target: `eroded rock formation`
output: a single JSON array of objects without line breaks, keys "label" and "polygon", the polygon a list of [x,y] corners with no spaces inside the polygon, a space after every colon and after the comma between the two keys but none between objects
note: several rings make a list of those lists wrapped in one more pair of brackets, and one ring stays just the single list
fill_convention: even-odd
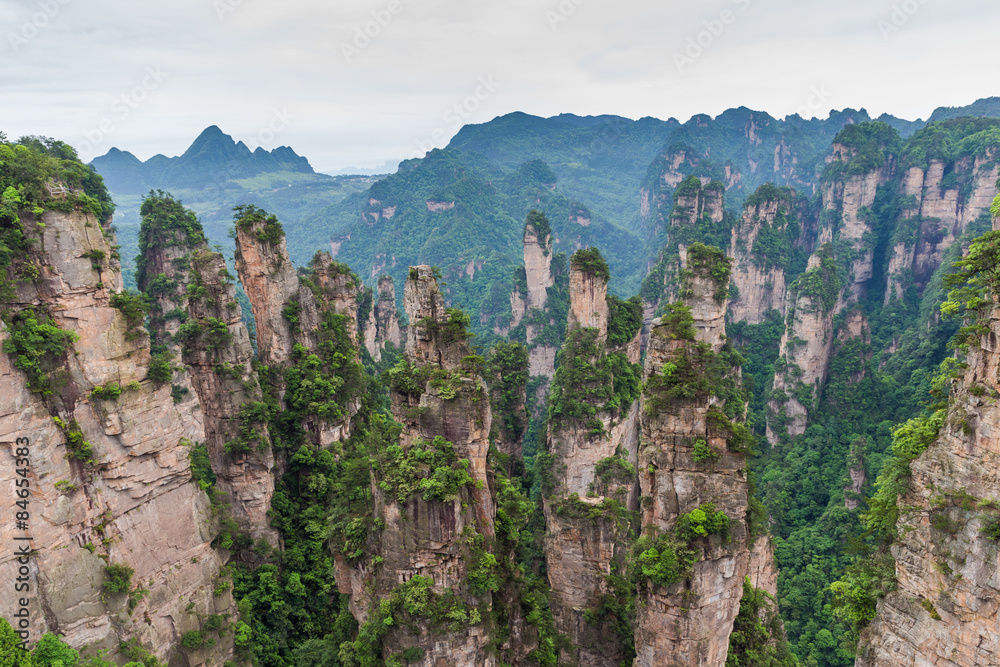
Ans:
[{"label": "eroded rock formation", "polygon": [[[36,220],[29,216],[24,232],[37,240],[30,261],[39,268],[37,279],[19,282],[15,299],[7,304],[0,340],[31,327],[30,314],[80,336],[60,358],[50,359],[49,380],[28,377],[12,363],[12,354],[0,354],[0,440],[14,462],[17,438],[30,440],[31,495],[29,532],[32,547],[29,602],[31,636],[36,638],[46,631],[63,634],[71,646],[108,649],[117,658],[120,642],[134,639],[162,660],[195,666],[220,664],[232,656],[232,637],[219,637],[215,647],[181,656],[175,648],[184,632],[199,629],[200,619],[212,614],[235,614],[231,593],[213,594],[221,563],[211,541],[209,500],[191,478],[189,445],[204,434],[203,425],[173,403],[170,384],[150,379],[150,347],[141,320],[111,306],[113,294],[122,290],[122,278],[114,251],[114,234],[90,213],[47,211]],[[105,591],[108,563],[130,567],[134,572],[121,593]],[[0,576],[13,583],[19,566],[10,547],[0,557]],[[14,618],[19,596],[5,593],[0,599],[0,617]],[[14,488],[15,466],[0,469],[0,480],[6,488]],[[49,389],[34,392],[26,385],[50,382]],[[12,522],[3,527],[5,537],[14,538]]]},{"label": "eroded rock formation", "polygon": [[[278,540],[266,517],[274,490],[273,459],[266,422],[240,414],[245,404],[258,404],[262,399],[261,387],[253,368],[254,354],[235,294],[235,287],[222,255],[209,249],[196,215],[184,210],[180,203],[170,199],[152,200],[141,230],[142,244],[147,250],[140,260],[138,287],[151,295],[151,333],[156,341],[168,347],[176,359],[183,362],[172,381],[184,389],[192,388],[195,393],[179,404],[185,412],[200,411],[203,430],[194,440],[206,443],[219,488],[224,495],[237,522],[255,537],[265,536],[274,544]],[[256,437],[238,452],[227,452],[227,445],[240,441],[245,429],[256,431]]]},{"label": "eroded rock formation", "polygon": [[[745,576],[750,570],[751,551],[746,518],[748,503],[745,467],[746,428],[741,425],[745,408],[741,394],[719,396],[721,386],[740,384],[740,371],[727,362],[724,326],[720,329],[714,313],[719,307],[724,311],[728,277],[721,283],[712,277],[712,267],[687,257],[685,302],[673,307],[667,317],[654,320],[643,373],[648,387],[641,400],[642,447],[639,452],[638,467],[642,501],[641,524],[646,548],[639,560],[669,559],[668,552],[689,563],[690,569],[641,577],[637,603],[636,646],[637,666],[674,665],[723,665],[726,661],[733,624],[739,610]],[[689,526],[698,521],[719,521],[720,530],[704,527],[691,533]],[[767,572],[767,565],[757,564],[757,572]],[[766,562],[767,546],[760,547]],[[715,261],[727,261],[719,253]]]},{"label": "eroded rock formation", "polygon": [[637,379],[639,336],[639,320],[625,345],[608,347],[607,268],[598,254],[582,262],[586,250],[574,255],[570,278],[571,300],[567,338],[553,384],[547,445],[551,475],[548,488],[543,489],[546,526],[545,551],[553,614],[557,629],[568,637],[573,647],[563,651],[563,658],[581,666],[618,665],[630,650],[616,631],[616,618],[598,614],[603,598],[626,594],[612,589],[610,576],[623,570],[629,544],[630,512],[637,508],[635,468],[638,445],[637,384],[625,389],[629,372]]}]

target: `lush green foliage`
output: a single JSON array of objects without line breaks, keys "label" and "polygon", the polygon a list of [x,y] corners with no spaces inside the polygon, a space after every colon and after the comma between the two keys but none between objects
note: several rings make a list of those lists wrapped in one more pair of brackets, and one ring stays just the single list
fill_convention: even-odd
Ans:
[{"label": "lush green foliage", "polygon": [[674,530],[656,535],[644,535],[637,540],[632,550],[632,560],[636,578],[640,585],[650,585],[662,587],[669,587],[687,577],[700,554],[700,540],[716,536],[726,540],[730,529],[730,520],[723,512],[717,511],[713,503],[706,503],[679,517]]},{"label": "lush green foliage", "polygon": [[79,337],[75,332],[60,329],[50,317],[37,315],[33,309],[29,308],[18,312],[4,311],[3,320],[8,329],[8,336],[3,343],[3,351],[12,357],[15,367],[24,372],[28,378],[28,387],[34,392],[47,396],[58,390],[67,379],[64,367],[65,357]]},{"label": "lush green foliage", "polygon": [[598,330],[577,328],[568,333],[566,342],[559,354],[558,365],[549,398],[548,418],[552,424],[561,424],[571,419],[583,422],[593,430],[600,432],[603,428],[596,416],[599,410],[617,414],[628,409],[638,396],[641,379],[641,370],[638,365],[629,363],[624,354],[619,352],[608,354],[598,339]]},{"label": "lush green foliage", "polygon": [[136,339],[144,334],[142,328],[149,309],[148,298],[143,294],[126,290],[119,293],[112,293],[110,300],[110,305],[122,313],[126,321],[126,339]]},{"label": "lush green foliage", "polygon": [[127,565],[118,563],[112,563],[105,567],[105,573],[108,578],[102,585],[104,589],[113,594],[120,594],[129,592],[131,588],[131,579],[134,574],[134,569]]},{"label": "lush green foliage", "polygon": [[449,502],[459,497],[460,492],[466,487],[474,487],[477,483],[469,474],[470,462],[466,459],[459,459],[452,443],[436,435],[432,441],[417,439],[406,449],[397,444],[390,445],[386,450],[372,453],[372,466],[378,477],[380,487],[385,491],[394,493],[400,504],[419,494],[424,500]]},{"label": "lush green foliage", "polygon": [[276,215],[272,214],[252,204],[242,204],[233,208],[234,214],[234,224],[237,229],[248,231],[252,231],[252,235],[260,242],[275,244],[281,241],[285,235],[284,230]]},{"label": "lush green foliage", "polygon": [[487,361],[486,376],[491,390],[494,419],[499,421],[502,435],[507,439],[518,439],[522,437],[529,417],[525,409],[526,386],[529,378],[528,371],[528,350],[523,344],[515,342],[497,344],[491,351]]},{"label": "lush green foliage", "polygon": [[582,249],[573,254],[571,261],[572,268],[597,278],[606,282],[610,279],[610,271],[606,261],[605,261],[598,248],[594,247]]},{"label": "lush green foliage", "polygon": [[766,591],[754,588],[749,577],[745,577],[743,588],[743,595],[730,639],[730,647],[725,667],[794,667],[799,664],[789,650],[779,614],[776,600]]},{"label": "lush green foliage", "polygon": [[610,294],[607,298],[608,308],[608,330],[607,343],[609,347],[617,347],[626,345],[639,333],[643,323],[643,304],[641,298],[637,296],[632,297],[626,301]]}]

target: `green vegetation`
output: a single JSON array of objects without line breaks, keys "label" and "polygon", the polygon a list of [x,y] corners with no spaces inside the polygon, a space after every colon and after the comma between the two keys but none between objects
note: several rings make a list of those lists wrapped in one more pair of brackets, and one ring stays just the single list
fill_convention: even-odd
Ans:
[{"label": "green vegetation", "polygon": [[558,365],[549,398],[548,418],[551,424],[561,424],[571,419],[586,423],[594,431],[601,432],[600,420],[596,418],[598,411],[619,414],[628,409],[638,396],[641,379],[641,368],[636,364],[630,364],[624,354],[619,352],[608,354],[603,345],[598,342],[598,330],[576,328],[569,333],[565,344],[559,354]]},{"label": "green vegetation", "polygon": [[730,639],[730,647],[725,667],[796,667],[799,663],[790,652],[782,625],[777,606],[777,601],[766,591],[754,588],[749,577],[745,577],[739,611]]},{"label": "green vegetation", "polygon": [[[714,298],[717,303],[724,303],[729,293],[729,283],[732,267],[732,261],[721,249],[695,242],[687,250],[688,265],[686,270],[691,277],[695,275],[705,278],[709,278],[717,285],[714,294]],[[681,296],[685,296],[683,290]]]},{"label": "green vegetation", "polygon": [[31,391],[47,396],[59,390],[68,379],[64,366],[66,357],[79,337],[75,332],[61,329],[57,326],[52,318],[46,315],[36,315],[35,309],[27,308],[18,312],[4,311],[1,316],[9,332],[3,343],[3,351],[10,356],[14,362],[14,366],[25,373],[28,379],[28,386]]},{"label": "green vegetation", "polygon": [[658,372],[654,372],[648,377],[645,387],[647,413],[652,414],[671,411],[677,402],[701,399],[713,394],[723,397],[724,413],[731,417],[742,411],[742,402],[745,398],[744,391],[733,382],[726,382],[726,378],[733,373],[733,369],[741,366],[744,360],[728,343],[716,354],[708,343],[690,342],[677,348],[671,357]]},{"label": "green vegetation", "polygon": [[171,289],[164,274],[153,276],[147,274],[146,257],[148,248],[182,247],[192,248],[208,242],[202,227],[195,213],[185,208],[180,200],[174,198],[171,194],[161,191],[151,191],[143,198],[140,209],[141,223],[138,242],[139,255],[136,259],[136,279],[139,289],[154,297],[164,294]]},{"label": "green vegetation", "polygon": [[268,213],[264,210],[252,204],[242,204],[233,208],[234,214],[234,224],[237,229],[247,231],[252,231],[254,238],[263,243],[277,244],[286,236],[283,228],[276,215]]},{"label": "green vegetation", "polygon": [[548,219],[543,212],[533,209],[528,214],[526,222],[526,228],[531,227],[543,248],[546,239],[550,237],[552,230]]},{"label": "green vegetation", "polygon": [[726,540],[730,529],[730,519],[722,512],[716,510],[714,504],[706,503],[691,511],[680,516],[673,531],[641,536],[633,547],[631,556],[639,586],[669,587],[689,576],[692,567],[699,557],[701,540],[716,537]]},{"label": "green vegetation", "polygon": [[131,591],[131,579],[134,574],[134,569],[126,565],[118,563],[112,563],[105,567],[105,572],[107,579],[102,585],[104,589],[113,594],[122,594]]},{"label": "green vegetation", "polygon": [[477,487],[478,482],[469,475],[470,462],[466,459],[459,459],[452,443],[436,435],[432,441],[417,439],[406,449],[399,445],[391,445],[383,452],[372,453],[372,467],[380,479],[379,486],[386,492],[393,492],[401,504],[418,495],[426,501],[451,501],[457,498],[464,487]]},{"label": "green vegetation", "polygon": [[133,340],[140,337],[145,333],[142,328],[149,309],[148,297],[141,293],[135,293],[127,290],[119,293],[113,293],[110,298],[110,305],[120,311],[126,320],[126,332],[125,336],[127,340]]},{"label": "green vegetation", "polygon": [[[118,667],[115,663],[105,659],[106,651],[101,651],[97,656],[87,659],[82,659],[77,651],[73,649],[58,636],[48,633],[39,638],[32,651],[28,652],[21,649],[20,639],[6,619],[0,618],[0,666],[5,667]],[[123,656],[129,660],[123,667],[166,667],[134,640],[128,642],[120,644],[119,648]]]},{"label": "green vegetation", "polygon": [[607,263],[597,248],[593,247],[576,251],[571,259],[571,265],[573,269],[580,271],[606,282],[610,280],[610,271]]},{"label": "green vegetation", "polygon": [[525,409],[525,396],[528,379],[528,350],[523,344],[516,342],[498,343],[491,351],[487,361],[486,378],[491,390],[494,419],[499,421],[500,432],[507,441],[516,441],[522,438],[530,417]]},{"label": "green vegetation", "polygon": [[840,280],[838,276],[836,263],[833,257],[831,246],[826,245],[818,253],[820,260],[820,265],[802,274],[790,287],[790,292],[796,294],[799,298],[806,297],[812,300],[813,307],[826,314],[830,312],[836,304],[840,293]]},{"label": "green vegetation", "polygon": [[845,159],[832,161],[825,169],[821,180],[826,183],[832,180],[867,174],[881,168],[885,163],[888,155],[898,155],[902,146],[902,141],[897,131],[884,122],[872,122],[847,125],[834,139],[834,143],[845,147],[849,152]]},{"label": "green vegetation", "polygon": [[626,301],[610,294],[607,298],[608,308],[608,332],[607,343],[609,347],[620,347],[629,343],[642,328],[643,320],[643,304],[641,298],[637,296],[632,297]]}]

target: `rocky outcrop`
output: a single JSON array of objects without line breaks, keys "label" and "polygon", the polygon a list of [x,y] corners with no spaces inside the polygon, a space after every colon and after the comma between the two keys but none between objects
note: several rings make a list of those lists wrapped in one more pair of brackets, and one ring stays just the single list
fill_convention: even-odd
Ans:
[{"label": "rocky outcrop", "polygon": [[568,330],[550,395],[550,416],[546,447],[552,477],[543,491],[546,526],[545,552],[553,615],[557,629],[569,638],[570,646],[562,651],[562,659],[578,665],[618,665],[631,649],[615,630],[615,619],[598,614],[603,598],[625,593],[611,590],[610,575],[623,570],[629,542],[629,512],[636,508],[635,464],[638,445],[638,405],[630,395],[613,407],[609,390],[624,378],[615,378],[609,356],[618,355],[627,367],[630,348],[638,361],[639,328],[626,346],[608,348],[607,268],[599,254],[591,256],[582,250],[573,257],[570,284],[571,301]]},{"label": "rocky outcrop", "polygon": [[248,218],[245,223],[236,225],[235,267],[252,307],[256,328],[258,351],[261,361],[268,366],[283,366],[291,356],[292,347],[294,343],[290,323],[283,315],[284,307],[296,296],[301,300],[306,296],[289,258],[283,233],[276,237],[268,233],[269,224],[277,224],[276,220],[272,223],[263,216]]},{"label": "rocky outcrop", "polygon": [[399,316],[396,304],[395,287],[391,276],[381,276],[378,281],[378,298],[373,307],[374,316],[376,324],[375,344],[380,353],[386,344],[391,344],[398,349],[403,349],[403,333],[400,327]]},{"label": "rocky outcrop", "polygon": [[782,335],[767,422],[767,439],[774,443],[785,433],[792,436],[804,434],[808,419],[808,414],[826,379],[834,340],[833,322],[840,289],[837,270],[828,245],[809,258],[807,271],[790,286],[785,331]]},{"label": "rocky outcrop", "polygon": [[[168,346],[184,364],[179,379],[193,389],[195,399],[180,404],[200,407],[202,432],[194,440],[206,443],[213,471],[234,519],[255,538],[264,536],[274,544],[278,541],[266,515],[274,491],[273,460],[266,423],[246,422],[241,416],[242,405],[262,401],[261,387],[253,368],[254,354],[246,327],[243,323],[233,281],[222,255],[209,249],[196,216],[171,199],[164,199],[145,217],[141,231],[142,245],[147,248],[142,258],[138,281],[140,289],[151,294],[151,332],[155,339]],[[243,426],[255,429],[258,435],[254,446],[238,453],[227,452],[227,444],[239,440]]]},{"label": "rocky outcrop", "polygon": [[[421,657],[409,659],[409,664],[430,667],[442,664],[495,667],[497,655],[489,649],[491,634],[487,621],[491,606],[489,591],[476,590],[470,582],[470,571],[479,564],[473,554],[485,550],[494,538],[496,509],[486,464],[492,420],[486,385],[474,364],[470,365],[471,350],[466,329],[469,320],[459,311],[447,308],[430,266],[412,267],[404,291],[404,305],[409,321],[405,355],[415,389],[391,392],[393,416],[404,426],[399,437],[399,459],[382,463],[373,488],[376,517],[384,526],[373,540],[373,550],[378,556],[378,567],[363,562],[353,565],[338,557],[338,583],[343,593],[352,594],[352,610],[362,623],[385,600],[400,593],[402,586],[423,586],[429,596],[447,601],[471,620],[442,627],[440,619],[415,618],[409,626],[390,629],[382,643],[384,659],[414,648]],[[466,477],[457,487],[406,490],[399,485],[432,478],[448,485],[458,470]],[[405,458],[415,471],[401,474],[395,469]]]},{"label": "rocky outcrop", "polygon": [[902,178],[899,192],[904,205],[896,221],[896,230],[887,279],[886,303],[893,298],[901,298],[905,288],[911,281],[921,293],[941,263],[945,252],[972,224],[987,214],[997,193],[997,173],[994,148],[983,155],[965,156],[952,162],[932,159],[927,166],[911,166]]},{"label": "rocky outcrop", "polygon": [[[895,173],[895,162],[890,154],[884,163],[876,168],[869,169],[860,174],[829,178],[823,183],[820,244],[831,242],[835,236],[844,246],[853,250],[849,280],[845,287],[848,301],[856,301],[864,295],[867,283],[873,276],[874,247],[869,240],[874,234],[871,211],[879,187],[888,183]],[[833,161],[849,165],[857,155],[857,148],[836,143],[833,146]],[[854,174],[848,167],[847,174]]]},{"label": "rocky outcrop", "polygon": [[738,295],[730,302],[729,311],[731,321],[758,324],[764,321],[772,310],[785,313],[786,283],[785,270],[791,247],[788,225],[795,220],[796,213],[794,209],[795,193],[789,189],[781,189],[765,184],[748,200],[742,217],[733,232],[729,255],[733,260],[732,282]]},{"label": "rocky outcrop", "polygon": [[527,309],[545,309],[548,288],[553,286],[554,282],[551,272],[552,250],[552,240],[550,228],[543,216],[529,216],[525,228],[523,241],[524,249],[524,257],[527,287],[526,303]]},{"label": "rocky outcrop", "polygon": [[912,476],[907,492],[899,497],[898,541],[890,548],[895,561],[896,589],[879,602],[876,618],[862,634],[857,663],[858,667],[913,667],[920,665],[972,667],[1000,663],[1000,591],[995,541],[982,532],[987,525],[997,525],[997,489],[1000,484],[1000,450],[996,436],[1000,418],[1000,408],[994,399],[998,392],[1000,308],[987,315],[988,331],[970,351],[965,376],[953,385],[950,405],[937,439],[910,465]]},{"label": "rocky outcrop", "polygon": [[[12,461],[0,471],[0,484],[13,490],[18,474],[13,463],[21,437],[29,442],[30,515],[27,532],[14,531],[12,522],[4,526],[5,537],[30,536],[28,609],[32,642],[48,631],[61,634],[72,647],[107,648],[118,659],[119,642],[134,639],[170,664],[198,666],[218,665],[232,656],[232,637],[220,636],[212,649],[183,654],[176,648],[183,633],[199,629],[201,617],[236,613],[230,593],[213,594],[221,563],[211,544],[209,499],[192,480],[187,447],[204,433],[202,423],[184,416],[171,398],[171,385],[149,379],[150,344],[140,322],[111,305],[111,295],[122,290],[120,269],[113,253],[114,235],[89,213],[48,211],[37,220],[27,217],[26,233],[38,239],[31,258],[40,271],[37,278],[19,283],[15,300],[4,304],[5,323],[0,326],[0,339],[5,340],[26,323],[28,309],[80,337],[62,357],[51,361],[56,393],[33,393],[9,354],[0,354],[0,438]],[[134,569],[128,588],[135,602],[129,610],[129,593],[109,593],[104,587],[108,562]],[[20,567],[11,542],[0,558],[0,576],[14,583]],[[0,595],[0,616],[13,619],[18,610],[19,595]]]},{"label": "rocky outcrop", "polygon": [[[310,355],[324,361],[331,373],[342,363],[326,352],[331,346],[345,346],[348,364],[357,363],[358,331],[358,294],[363,285],[347,265],[335,261],[326,252],[317,252],[301,276],[296,273],[289,259],[282,229],[276,218],[256,209],[238,213],[236,225],[236,267],[256,318],[259,357],[265,365],[283,372],[273,374],[269,379],[278,384],[269,388],[284,402],[284,374],[290,367],[305,364],[298,372],[310,372]],[[302,414],[303,427],[314,445],[326,446],[349,437],[352,431],[352,420],[359,410],[358,398],[346,390],[332,399],[343,404],[329,414]]]},{"label": "rocky outcrop", "polygon": [[[720,372],[714,356],[724,350],[724,329],[719,329],[713,317],[706,321],[694,316],[691,325],[683,325],[683,305],[672,316],[654,321],[646,356],[644,375],[647,388],[641,400],[641,446],[638,458],[639,483],[643,500],[640,514],[643,537],[655,545],[639,558],[669,558],[668,551],[691,559],[689,568],[663,580],[640,579],[635,633],[637,666],[675,665],[725,665],[731,634],[742,596],[744,579],[750,570],[751,552],[746,520],[748,501],[742,424],[745,404],[731,397],[728,403],[712,393],[727,384],[740,384],[739,368],[725,369],[725,377],[711,375]],[[702,517],[725,515],[728,526],[721,534],[707,530],[684,534],[678,526],[682,518],[690,525],[695,511]],[[690,296],[684,301],[690,313],[714,313],[715,296],[715,288],[710,292],[681,288]],[[699,389],[683,390],[676,383],[693,381],[697,376],[707,380]],[[758,563],[757,570],[767,572],[767,566]],[[726,415],[735,413],[735,423]]]}]

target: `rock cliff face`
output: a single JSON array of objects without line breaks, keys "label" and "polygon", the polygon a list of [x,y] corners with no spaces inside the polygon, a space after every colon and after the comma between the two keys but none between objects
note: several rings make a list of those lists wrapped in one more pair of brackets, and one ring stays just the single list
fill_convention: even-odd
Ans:
[{"label": "rock cliff face", "polygon": [[[30,310],[43,322],[50,316],[54,325],[80,335],[63,355],[49,360],[54,392],[47,395],[29,390],[25,373],[14,366],[12,354],[0,354],[0,440],[8,451],[11,464],[0,471],[0,483],[12,490],[17,476],[13,462],[19,437],[30,440],[30,531],[15,534],[9,521],[3,529],[10,546],[15,535],[31,535],[29,611],[33,641],[46,631],[61,633],[74,648],[92,644],[118,657],[119,642],[134,639],[172,666],[218,665],[232,656],[232,638],[220,637],[212,649],[187,654],[176,647],[183,633],[199,629],[200,619],[210,614],[236,613],[230,594],[212,595],[221,564],[210,544],[210,511],[207,497],[192,481],[187,445],[204,434],[201,422],[185,417],[172,400],[170,384],[149,380],[150,346],[140,322],[111,306],[112,294],[123,289],[120,271],[113,249],[114,235],[91,215],[78,212],[45,212],[37,222],[28,216],[25,233],[37,239],[30,259],[39,269],[38,278],[19,283],[15,300],[2,305],[7,312],[0,336],[5,341],[31,325]],[[128,595],[105,592],[107,562],[134,568],[129,590],[146,589],[129,613]],[[19,566],[10,547],[0,558],[0,575],[14,583]],[[0,597],[0,616],[14,620],[19,596],[6,593]],[[104,391],[115,384],[121,392]]]},{"label": "rock cliff face", "polygon": [[[596,615],[604,597],[614,595],[609,583],[611,575],[623,570],[629,542],[628,511],[636,509],[635,468],[638,443],[638,407],[632,396],[612,409],[604,388],[622,380],[604,370],[610,366],[609,355],[619,355],[627,366],[630,348],[638,362],[639,328],[629,343],[621,348],[607,347],[608,317],[606,276],[578,268],[576,255],[570,277],[571,302],[567,340],[560,355],[560,367],[554,379],[547,445],[551,463],[551,488],[543,489],[547,532],[545,550],[555,627],[569,638],[571,647],[562,651],[562,658],[580,666],[619,665],[629,649],[615,630],[614,619]],[[582,376],[577,372],[583,364],[594,370]]]},{"label": "rock cliff face", "polygon": [[[725,536],[708,533],[677,549],[687,548],[695,560],[689,572],[674,583],[647,581],[638,590],[636,631],[636,666],[673,665],[723,665],[726,661],[733,624],[739,609],[744,579],[750,568],[750,548],[745,517],[747,510],[747,484],[744,474],[744,455],[733,439],[734,427],[724,410],[737,411],[737,421],[743,418],[743,406],[728,406],[711,392],[698,391],[695,399],[681,399],[673,378],[682,366],[692,368],[688,373],[708,373],[717,352],[723,350],[725,329],[718,330],[714,317],[706,321],[694,315],[691,330],[672,319],[654,320],[643,374],[649,387],[641,400],[642,447],[639,451],[639,482],[642,496],[641,521],[643,533],[650,539],[677,529],[678,520],[694,511],[718,511],[728,516],[729,528]],[[703,301],[715,302],[716,285],[709,291],[702,287],[686,290],[689,312],[713,312],[716,307]],[[727,369],[727,383],[739,382],[739,369]],[[698,275],[701,285],[711,282],[707,274]]]},{"label": "rock cliff face", "polygon": [[731,321],[758,324],[766,320],[769,312],[775,310],[784,314],[786,293],[786,279],[784,266],[787,262],[789,224],[795,221],[796,212],[793,208],[795,193],[790,190],[764,187],[747,203],[742,217],[733,232],[729,255],[734,261],[732,281],[739,295],[729,304]]},{"label": "rock cliff face", "polygon": [[[498,658],[487,649],[492,638],[487,620],[492,606],[489,594],[477,590],[469,580],[476,561],[471,554],[483,551],[494,538],[495,503],[491,490],[486,461],[492,420],[486,385],[469,358],[471,351],[459,312],[447,309],[430,266],[412,267],[404,291],[404,305],[409,321],[405,359],[413,370],[416,389],[392,392],[392,415],[404,426],[399,438],[400,455],[416,467],[413,472],[397,473],[398,461],[383,464],[373,489],[377,517],[383,524],[373,546],[381,561],[377,567],[351,566],[340,558],[338,582],[342,592],[353,594],[352,609],[362,622],[404,586],[423,586],[428,594],[466,613],[467,622],[442,624],[440,619],[416,618],[410,626],[390,629],[382,645],[385,660],[416,648],[422,657],[410,659],[408,664],[432,667],[442,664],[494,667]],[[401,486],[445,474],[444,470],[463,471],[467,477],[454,489],[429,488],[407,491]],[[432,461],[430,470],[423,462]]]},{"label": "rock cliff face", "polygon": [[767,438],[774,443],[784,431],[793,436],[804,433],[807,423],[809,410],[818,396],[827,375],[834,340],[833,331],[833,320],[838,302],[839,286],[836,267],[828,246],[810,257],[807,271],[790,286],[786,318],[786,328],[781,340],[779,361],[777,365],[767,423]]},{"label": "rock cliff face", "polygon": [[[210,250],[196,217],[183,209],[179,202],[165,201],[161,205],[171,210],[150,212],[144,221],[141,233],[143,247],[147,248],[138,278],[139,288],[152,295],[151,326],[153,338],[169,347],[174,355],[182,361],[185,369],[178,377],[194,390],[195,395],[180,404],[200,407],[204,431],[195,440],[206,443],[219,488],[229,504],[234,519],[255,538],[265,536],[273,543],[278,542],[266,516],[274,490],[273,461],[266,423],[246,423],[259,433],[256,446],[240,454],[227,453],[225,444],[238,439],[244,426],[240,408],[245,404],[261,402],[262,394],[257,376],[253,369],[253,349],[235,297],[235,288],[222,255]],[[171,221],[185,221],[185,227],[170,227]]]},{"label": "rock cliff face", "polygon": [[[823,200],[821,218],[820,244],[830,242],[836,237],[843,246],[853,251],[849,282],[846,286],[848,300],[856,301],[863,296],[866,284],[872,277],[873,269],[874,248],[867,239],[873,236],[873,231],[870,214],[879,187],[885,185],[895,173],[895,163],[891,156],[878,167],[857,175],[830,178],[823,185]],[[835,143],[833,147],[833,161],[848,165],[858,152],[853,148]]]},{"label": "rock cliff face", "polygon": [[283,233],[277,240],[267,235],[266,220],[258,219],[246,225],[236,225],[236,240],[235,265],[245,291],[251,303],[255,321],[259,356],[263,363],[270,366],[283,366],[291,356],[292,347],[294,343],[290,324],[282,313],[287,303],[295,297],[305,297],[305,290],[300,285],[294,268],[289,259]]},{"label": "rock cliff face", "polygon": [[526,225],[523,239],[525,268],[528,292],[526,296],[526,303],[527,309],[544,309],[547,299],[547,289],[554,284],[551,272],[552,250],[552,241],[551,234],[547,226],[530,220]]},{"label": "rock cliff face", "polygon": [[[697,272],[699,286],[682,287],[693,320],[688,326],[678,322],[679,309],[672,317],[654,320],[643,374],[648,387],[641,400],[641,446],[637,460],[642,499],[641,524],[645,539],[653,540],[662,535],[677,535],[642,557],[658,558],[670,549],[682,559],[686,553],[693,560],[689,570],[667,580],[642,580],[637,599],[636,644],[636,666],[675,665],[724,665],[728,654],[730,634],[739,609],[744,577],[749,573],[751,553],[745,516],[748,504],[744,454],[738,441],[744,410],[741,397],[731,397],[727,401],[713,394],[722,384],[739,385],[739,368],[725,368],[725,357],[715,356],[724,350],[724,328],[719,329],[714,315],[705,321],[693,313],[713,313],[717,307],[726,308],[716,302],[717,284],[710,290],[703,289],[712,274]],[[704,517],[719,511],[728,519],[725,535],[706,531],[693,536],[681,534],[678,526],[683,516],[688,523],[697,511]],[[768,573],[767,546],[763,544],[756,571]],[[702,375],[709,382],[682,391],[680,384]],[[726,415],[735,412],[735,423]]]},{"label": "rock cliff face", "polygon": [[951,402],[937,439],[911,465],[912,477],[908,491],[897,500],[903,510],[898,526],[899,539],[891,548],[896,564],[897,589],[880,601],[876,618],[863,633],[857,663],[858,667],[935,665],[967,667],[1000,663],[1000,594],[996,543],[980,531],[996,522],[997,489],[1000,484],[1000,452],[996,435],[1000,419],[1000,409],[994,399],[998,392],[1000,309],[994,309],[988,318],[988,331],[970,351],[965,376],[953,385]]},{"label": "rock cliff face", "polygon": [[[301,276],[297,275],[289,260],[283,235],[276,217],[252,212],[237,220],[236,267],[256,317],[258,350],[261,361],[276,370],[297,366],[296,376],[308,375],[312,358],[324,357],[322,347],[341,343],[349,348],[349,362],[357,361],[358,333],[358,293],[362,283],[346,265],[336,262],[325,252],[317,253]],[[330,413],[304,414],[303,425],[311,441],[321,447],[350,437],[353,417],[358,411],[357,401],[353,399]],[[280,372],[269,379],[278,384],[273,388],[284,401],[284,387]],[[341,363],[328,358],[326,364]]]},{"label": "rock cliff face", "polygon": [[[897,230],[888,272],[888,287],[885,298],[886,304],[893,298],[901,298],[903,290],[911,281],[921,293],[934,272],[940,265],[945,251],[968,229],[969,225],[986,215],[997,193],[996,176],[995,149],[982,156],[966,156],[949,163],[932,159],[927,167],[913,166],[906,170],[899,187],[904,204],[896,223]],[[953,184],[947,186],[946,179]]]}]

